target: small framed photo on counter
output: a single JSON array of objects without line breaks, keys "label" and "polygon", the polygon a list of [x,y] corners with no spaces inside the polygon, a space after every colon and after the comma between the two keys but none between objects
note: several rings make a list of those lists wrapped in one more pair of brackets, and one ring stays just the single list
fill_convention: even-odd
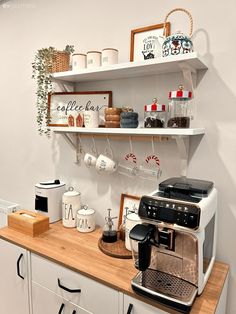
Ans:
[{"label": "small framed photo on counter", "polygon": [[141,61],[149,59],[157,58],[162,56],[162,45],[164,41],[165,37],[169,36],[170,32],[170,24],[168,21],[166,24],[162,23],[132,30],[131,31],[130,54],[130,61]]},{"label": "small framed photo on counter", "polygon": [[127,194],[121,194],[120,206],[119,219],[118,224],[118,228],[122,223],[123,225],[126,216],[130,213],[137,213],[138,207],[139,209],[139,204],[141,197]]}]

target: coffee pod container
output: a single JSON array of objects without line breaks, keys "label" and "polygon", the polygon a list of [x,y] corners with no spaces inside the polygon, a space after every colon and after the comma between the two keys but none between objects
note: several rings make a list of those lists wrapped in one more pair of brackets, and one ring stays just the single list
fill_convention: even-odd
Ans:
[{"label": "coffee pod container", "polygon": [[86,233],[91,232],[95,230],[95,210],[87,207],[89,206],[83,204],[82,208],[77,211],[77,230],[80,232]]},{"label": "coffee pod container", "polygon": [[169,94],[170,103],[169,104],[169,116],[167,124],[167,127],[174,128],[189,128],[190,124],[191,112],[191,108],[190,101],[192,98],[192,92],[190,91],[183,90],[183,86],[179,84],[179,89],[175,91],[170,91]]},{"label": "coffee pod container", "polygon": [[69,187],[68,191],[63,194],[62,199],[62,223],[64,227],[71,228],[75,228],[76,226],[76,216],[77,212],[81,207],[81,193],[77,191],[75,191],[73,187]]}]

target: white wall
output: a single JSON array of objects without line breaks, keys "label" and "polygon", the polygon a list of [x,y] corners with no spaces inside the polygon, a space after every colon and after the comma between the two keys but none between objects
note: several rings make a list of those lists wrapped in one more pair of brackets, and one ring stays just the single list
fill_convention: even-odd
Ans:
[{"label": "white wall", "polygon": [[[97,209],[97,222],[102,225],[105,211],[110,205],[118,213],[120,196],[122,192],[139,195],[149,192],[157,187],[158,182],[148,182],[116,175],[103,177],[92,170],[73,164],[74,153],[59,134],[50,140],[37,134],[35,99],[35,85],[31,77],[31,64],[37,49],[51,45],[61,49],[67,44],[74,44],[79,51],[98,50],[107,47],[115,47],[119,49],[120,62],[129,61],[130,30],[137,28],[163,22],[166,12],[175,7],[184,7],[192,12],[194,20],[194,38],[195,50],[204,55],[209,62],[209,70],[199,78],[197,93],[197,110],[196,125],[206,127],[206,133],[199,146],[197,140],[192,141],[189,170],[189,177],[213,180],[219,192],[219,216],[218,259],[229,263],[231,267],[228,314],[233,314],[236,307],[235,291],[236,287],[236,254],[234,242],[236,235],[236,200],[235,196],[236,180],[236,165],[235,161],[236,149],[235,98],[236,94],[235,81],[235,62],[234,57],[236,45],[234,40],[236,23],[234,16],[236,6],[234,0],[225,2],[205,1],[203,6],[199,1],[180,0],[164,1],[151,0],[147,1],[124,0],[116,1],[101,0],[97,1],[71,0],[67,1],[57,0],[13,0],[0,7],[0,28],[1,32],[0,43],[0,105],[1,113],[0,136],[1,149],[0,158],[0,198],[17,202],[23,207],[29,209],[34,207],[34,184],[39,181],[58,177],[81,190],[84,202]],[[163,102],[167,102],[167,92],[177,86],[183,80],[177,75],[164,75],[145,79],[124,80],[83,85],[78,88],[82,90],[107,89],[113,90],[114,106],[132,105],[142,114],[144,104],[149,103],[155,95]],[[156,144],[156,153],[160,156],[163,172],[162,180],[171,176],[178,175],[180,170],[179,155],[174,142]],[[184,29],[187,33],[187,18],[182,14],[177,13],[170,18],[173,30]],[[138,142],[133,145],[141,161],[151,150],[151,143],[142,143]],[[118,160],[130,149],[127,142],[112,143]],[[105,140],[98,140],[99,151],[104,149]],[[90,142],[85,140],[85,149],[89,150]]]}]

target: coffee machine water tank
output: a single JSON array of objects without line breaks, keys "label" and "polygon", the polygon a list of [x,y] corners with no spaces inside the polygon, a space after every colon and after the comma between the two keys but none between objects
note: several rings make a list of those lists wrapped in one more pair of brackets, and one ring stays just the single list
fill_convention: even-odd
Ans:
[{"label": "coffee machine water tank", "polygon": [[58,180],[51,180],[53,181],[48,181],[37,183],[35,186],[35,210],[41,214],[45,215],[49,217],[49,222],[52,223],[58,221],[63,218],[62,217],[62,196],[66,189],[65,183],[61,182]]}]

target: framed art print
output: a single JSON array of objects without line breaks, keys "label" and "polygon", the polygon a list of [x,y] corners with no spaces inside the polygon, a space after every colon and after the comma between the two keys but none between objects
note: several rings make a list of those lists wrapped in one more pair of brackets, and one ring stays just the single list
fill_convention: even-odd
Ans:
[{"label": "framed art print", "polygon": [[141,61],[154,58],[161,57],[162,55],[162,45],[164,41],[165,37],[169,36],[170,32],[170,23],[168,22],[165,24],[163,23],[136,29],[132,30],[131,33],[130,56],[130,61]]}]

